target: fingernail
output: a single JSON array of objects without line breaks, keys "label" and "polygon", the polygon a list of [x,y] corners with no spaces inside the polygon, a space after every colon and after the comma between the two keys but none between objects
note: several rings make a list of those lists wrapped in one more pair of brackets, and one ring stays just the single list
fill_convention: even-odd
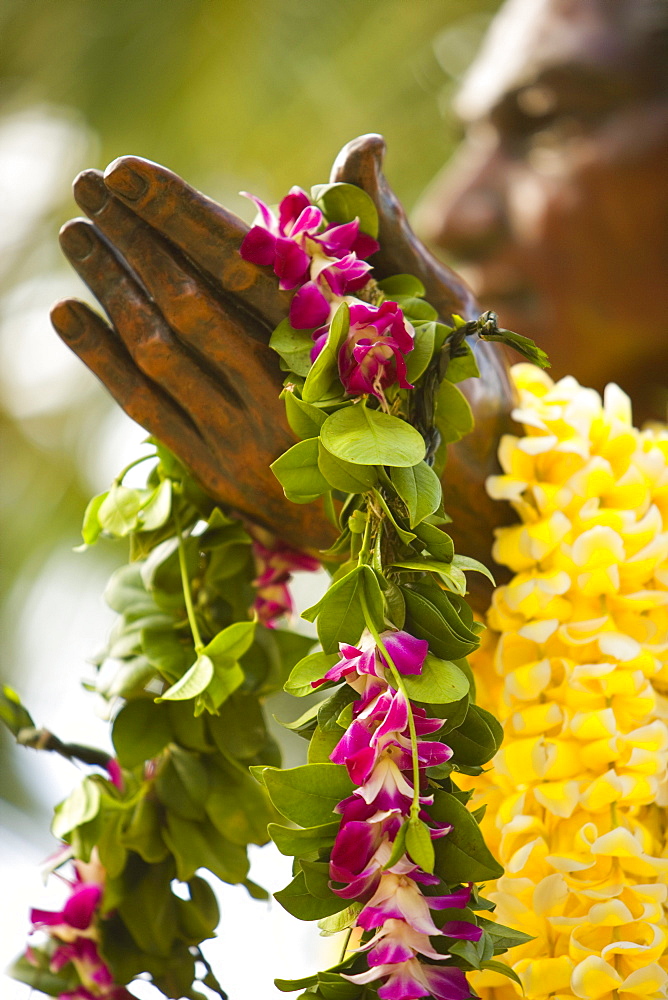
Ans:
[{"label": "fingernail", "polygon": [[122,163],[112,167],[105,175],[105,182],[110,189],[114,192],[129,200],[137,200],[146,192],[148,185],[145,179],[126,165]]},{"label": "fingernail", "polygon": [[62,301],[53,308],[51,316],[53,324],[59,334],[68,340],[76,340],[84,330],[84,326],[79,316],[76,311],[69,302]]},{"label": "fingernail", "polygon": [[66,227],[62,230],[60,236],[61,244],[66,251],[68,255],[80,260],[86,259],[92,252],[94,248],[94,243],[89,230],[89,225],[84,223],[80,223]]},{"label": "fingernail", "polygon": [[87,211],[93,214],[99,213],[109,201],[109,196],[101,176],[91,176],[86,174],[82,174],[76,179],[74,190],[76,199],[78,204]]}]

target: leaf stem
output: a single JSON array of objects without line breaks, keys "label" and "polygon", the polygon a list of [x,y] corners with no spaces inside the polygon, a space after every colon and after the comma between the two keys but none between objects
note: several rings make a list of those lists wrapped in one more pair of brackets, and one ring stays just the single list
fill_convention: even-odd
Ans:
[{"label": "leaf stem", "polygon": [[360,596],[365,622],[375,641],[390,669],[397,688],[406,700],[409,730],[410,734],[413,778],[413,799],[410,810],[410,820],[417,820],[419,815],[420,807],[419,799],[420,795],[420,775],[417,742],[417,735],[412,704],[406,690],[403,678],[388,652],[372,620],[363,590],[361,590]]},{"label": "leaf stem", "polygon": [[131,469],[147,460],[157,458],[158,456],[157,451],[140,457],[134,460],[124,467],[121,471],[115,478],[114,483],[121,484],[125,476]]},{"label": "leaf stem", "polygon": [[198,657],[202,653],[204,646],[196,620],[188,574],[185,546],[178,516],[176,509],[173,509],[173,516],[178,544],[178,555],[181,579],[188,620],[194,641],[195,651]]},{"label": "leaf stem", "polygon": [[354,927],[352,926],[348,928],[343,944],[340,955],[339,962],[341,963],[344,961],[352,933]]},{"label": "leaf stem", "polygon": [[366,521],[361,548],[358,555],[358,566],[368,563],[371,550],[369,543],[370,542],[371,528],[371,510],[367,505]]}]

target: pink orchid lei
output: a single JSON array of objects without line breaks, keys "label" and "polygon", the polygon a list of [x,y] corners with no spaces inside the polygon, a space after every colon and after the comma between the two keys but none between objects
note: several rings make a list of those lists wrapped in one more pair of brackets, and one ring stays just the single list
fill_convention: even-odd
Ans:
[{"label": "pink orchid lei", "polygon": [[[452,328],[438,321],[418,280],[406,274],[375,282],[367,259],[378,250],[376,206],[359,187],[334,183],[306,191],[293,187],[275,212],[253,195],[258,214],[239,251],[250,263],[273,268],[282,289],[294,292],[288,315],[270,339],[286,374],[284,397],[289,424],[300,441],[271,465],[288,498],[302,504],[322,497],[340,536],[323,559],[335,575],[329,591],[302,616],[316,622],[322,650],[297,662],[284,689],[298,696],[339,686],[291,726],[310,741],[309,764],[285,772],[271,767],[254,770],[278,810],[302,830],[272,824],[269,831],[281,851],[295,857],[295,879],[275,896],[295,917],[320,920],[323,933],[349,932],[340,962],[332,969],[300,981],[276,980],[280,990],[305,989],[304,997],[327,997],[334,984],[349,997],[377,996],[383,1000],[465,1000],[474,995],[465,973],[487,967],[514,976],[495,956],[527,938],[476,914],[494,906],[481,898],[475,884],[500,872],[452,776],[458,771],[477,775],[498,744],[499,724],[475,705],[465,656],[478,646],[478,628],[464,599],[467,570],[487,571],[480,563],[455,555],[445,525],[440,478],[444,457],[440,444],[463,436],[449,418],[452,406],[471,412],[455,382],[478,373],[468,335],[509,342],[535,358],[541,354],[530,343],[497,328],[491,313],[468,325],[456,316]],[[422,434],[410,422],[419,393]],[[271,578],[267,553],[258,549],[269,585]],[[431,410],[423,392],[430,385]]]},{"label": "pink orchid lei", "polygon": [[[282,289],[293,292],[289,313],[270,338],[285,373],[286,417],[298,441],[271,465],[288,498],[300,504],[320,500],[340,535],[321,559],[296,550],[220,510],[159,441],[145,488],[126,488],[123,471],[108,491],[89,502],[82,531],[85,548],[102,536],[131,541],[130,561],[115,572],[105,594],[118,617],[94,687],[111,708],[114,755],[61,741],[35,726],[14,691],[0,690],[0,717],[18,741],[105,769],[108,776],[88,775],[56,811],[52,832],[68,846],[75,870],[62,911],[32,910],[33,929],[47,935],[46,945],[32,944],[11,970],[15,977],[60,1000],[128,1000],[125,984],[146,975],[165,996],[198,996],[195,982],[226,998],[199,945],[214,934],[219,910],[210,885],[195,873],[200,867],[262,899],[268,895],[248,879],[247,845],[273,838],[280,851],[294,858],[294,880],[275,896],[297,918],[319,921],[324,934],[347,932],[341,959],[333,968],[298,981],[277,980],[281,990],[303,989],[303,998],[468,1000],[473,994],[466,974],[483,969],[515,978],[496,957],[528,937],[483,916],[494,906],[480,895],[479,885],[502,875],[455,778],[478,775],[499,748],[501,728],[493,717],[475,704],[475,685],[465,657],[478,647],[480,627],[465,600],[467,571],[488,572],[482,564],[455,554],[442,501],[443,448],[472,428],[471,409],[455,383],[478,374],[471,344],[478,338],[508,343],[539,364],[543,356],[529,341],[497,328],[492,314],[447,326],[424,299],[424,286],[409,274],[374,280],[368,259],[377,251],[378,219],[374,202],[356,186],[332,183],[306,192],[294,187],[275,212],[253,197],[260,215],[239,249],[245,259],[274,271]],[[263,715],[262,700],[279,689],[287,674],[286,692],[321,697],[290,727],[309,740],[308,764],[284,771]],[[312,640],[282,627],[294,610],[288,584],[293,571],[313,571],[321,564],[333,574],[327,594],[302,616],[317,624],[319,651]],[[280,812],[293,826],[273,823]],[[189,898],[174,892],[176,880]]]},{"label": "pink orchid lei", "polygon": [[[31,945],[26,952],[27,962],[37,967],[47,961],[49,971],[57,974],[69,966],[78,981],[57,994],[59,1000],[132,1000],[131,994],[121,985],[115,983],[111,971],[99,952],[99,911],[104,889],[105,871],[94,854],[89,863],[73,860],[74,876],[72,880],[64,879],[70,893],[60,912],[33,908],[30,914],[33,931],[46,933],[51,944],[46,953]],[[65,845],[65,858],[70,858],[71,850]]]}]

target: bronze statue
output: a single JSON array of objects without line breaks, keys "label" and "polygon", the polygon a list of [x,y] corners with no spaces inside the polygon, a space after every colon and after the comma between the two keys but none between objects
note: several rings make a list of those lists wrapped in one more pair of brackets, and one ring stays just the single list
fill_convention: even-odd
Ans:
[{"label": "bronze statue", "polygon": [[[434,184],[418,215],[423,233],[436,245],[455,251],[483,307],[498,309],[502,323],[534,338],[550,353],[557,377],[568,372],[597,387],[614,378],[634,397],[638,417],[662,416],[660,386],[666,383],[666,284],[663,272],[668,255],[668,80],[666,0],[509,0],[498,16],[459,98],[459,108],[470,123],[468,137],[455,162]],[[324,516],[286,502],[267,465],[292,441],[278,396],[282,376],[267,343],[271,330],[287,312],[289,297],[277,290],[273,276],[240,259],[237,249],[248,227],[168,170],[135,157],[121,157],[104,173],[86,170],[75,182],[75,197],[91,221],[73,220],[62,229],[63,250],[108,313],[111,326],[81,302],[69,300],[55,306],[52,321],[63,339],[101,379],[127,413],[159,437],[187,463],[211,495],[302,547],[322,548],[333,534]],[[510,424],[511,397],[503,352],[481,343],[477,349],[483,377],[468,389],[476,416],[476,432],[452,449],[445,480],[448,507],[456,516],[457,546],[488,560],[492,529],[501,512],[486,498],[482,481],[494,469],[496,444]],[[432,257],[415,237],[382,174],[383,139],[372,134],[349,143],[337,159],[331,177],[361,184],[377,202],[381,221],[381,250],[373,262],[378,276],[399,272],[418,274],[445,322],[454,311],[470,318],[478,309],[466,284]]]},{"label": "bronze statue", "polygon": [[555,378],[571,373],[583,383],[599,389],[614,380],[633,398],[636,419],[666,419],[668,354],[668,4],[665,0],[511,0],[503,6],[464,81],[455,106],[467,125],[466,140],[424,197],[416,215],[416,228],[429,244],[450,252],[483,306],[497,311],[502,324],[535,339],[549,354]]},{"label": "bronze statue", "polygon": [[[286,315],[290,296],[278,291],[273,275],[241,259],[237,251],[248,226],[164,168],[136,157],[121,157],[105,171],[85,170],[74,183],[75,198],[92,221],[74,220],[64,226],[60,238],[66,255],[105,309],[113,327],[82,302],[70,299],[55,306],[52,316],[57,332],[104,383],[127,413],[162,440],[191,468],[209,494],[302,548],[325,548],[334,532],[322,513],[287,502],[268,465],[293,442],[279,398],[282,379],[277,360],[267,345],[272,328]],[[507,425],[512,400],[503,355],[492,345],[479,343],[478,359],[483,377],[468,390],[476,416],[476,430],[463,447],[453,448],[446,478],[448,509],[457,514],[458,544],[469,553],[488,558],[491,530],[499,515],[481,488],[484,479],[495,467],[496,442]],[[413,273],[424,281],[428,298],[447,322],[454,311],[470,319],[478,313],[471,293],[452,271],[437,262],[414,236],[381,171],[384,141],[372,134],[349,143],[334,164],[332,178],[361,184],[376,201],[382,226],[374,274]]]}]

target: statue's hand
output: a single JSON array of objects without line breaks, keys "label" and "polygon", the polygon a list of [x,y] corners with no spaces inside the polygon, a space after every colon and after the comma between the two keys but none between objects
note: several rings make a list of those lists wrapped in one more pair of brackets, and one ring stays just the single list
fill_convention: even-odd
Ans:
[{"label": "statue's hand", "polygon": [[[103,382],[126,412],[167,444],[189,466],[212,497],[243,512],[296,545],[317,548],[331,540],[332,530],[317,506],[290,504],[267,466],[294,441],[278,396],[283,378],[276,358],[267,345],[272,328],[287,314],[290,294],[279,292],[274,274],[241,259],[238,250],[248,226],[163,167],[137,157],[127,156],[113,162],[104,174],[85,170],[74,182],[75,199],[91,220],[76,219],[63,226],[61,241],[65,254],[102,305],[112,326],[81,301],[67,300],[56,305],[51,316],[57,332]],[[418,275],[427,286],[427,296],[447,321],[453,311],[470,318],[476,311],[469,289],[449,270],[435,261],[415,238],[382,175],[383,139],[370,135],[350,142],[336,160],[332,178],[361,184],[379,207],[381,250],[373,260],[377,277],[404,271]],[[479,430],[454,451],[448,469],[450,507],[463,530],[462,551],[489,557],[489,540],[480,523],[492,524],[480,482],[491,469],[499,429],[505,421],[511,402],[503,364],[487,345],[481,345],[480,361],[485,380],[471,389]]]}]

